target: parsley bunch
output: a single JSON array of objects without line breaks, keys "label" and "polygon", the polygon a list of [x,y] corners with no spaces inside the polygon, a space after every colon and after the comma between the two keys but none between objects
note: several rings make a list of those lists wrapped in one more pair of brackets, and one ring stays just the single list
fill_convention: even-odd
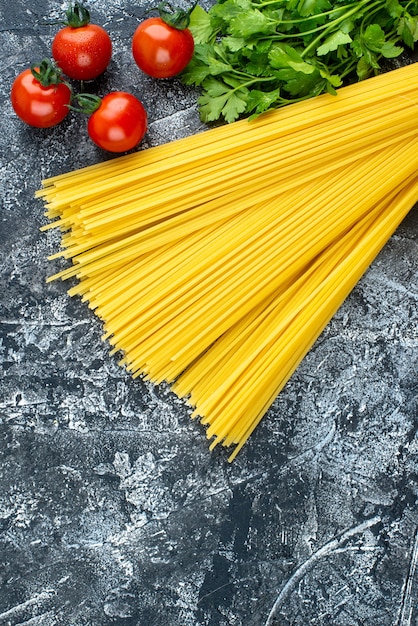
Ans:
[{"label": "parsley bunch", "polygon": [[266,111],[327,92],[335,94],[338,86],[367,78],[380,70],[382,60],[398,57],[404,51],[404,44],[412,50],[418,38],[418,0],[299,0],[219,0],[207,12],[197,4],[191,14],[190,28],[195,40],[194,57],[182,75],[183,83],[200,87],[202,91],[199,101],[201,120],[207,122],[222,120],[231,122],[242,116],[256,116]]}]

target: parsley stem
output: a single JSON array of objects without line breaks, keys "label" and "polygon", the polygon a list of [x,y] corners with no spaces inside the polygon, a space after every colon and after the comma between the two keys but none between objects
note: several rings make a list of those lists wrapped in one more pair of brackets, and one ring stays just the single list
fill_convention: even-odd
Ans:
[{"label": "parsley stem", "polygon": [[311,41],[301,53],[301,57],[303,58],[313,50],[315,50],[323,37],[333,31],[336,25],[344,21],[362,9],[364,5],[370,1],[368,0],[363,0],[357,3],[353,8],[334,20],[327,26],[323,32],[319,34],[316,38]]},{"label": "parsley stem", "polygon": [[249,74],[247,74],[248,77],[252,77],[247,81],[231,89],[231,93],[238,91],[244,88],[246,88],[254,84],[264,82],[270,82],[276,79],[275,78],[274,76],[264,77],[255,77]]},{"label": "parsley stem", "polygon": [[[277,23],[284,24],[297,24],[305,22],[310,21],[314,18],[315,20],[324,17],[328,17],[334,13],[339,13],[344,10],[349,8],[353,5],[346,4],[348,5],[342,5],[340,6],[321,13],[316,13],[313,15],[309,15],[309,16],[292,20],[277,20]],[[270,4],[277,4],[277,0],[273,0],[270,2],[253,3],[255,7],[259,8],[262,7],[267,6]]]},{"label": "parsley stem", "polygon": [[275,106],[279,107],[327,92],[335,94],[336,88],[344,84],[361,80],[379,72],[381,59],[399,57],[405,44],[411,48],[418,37],[418,0],[337,0],[333,3],[327,0],[215,0],[214,7],[195,22],[196,34],[201,40],[197,46],[194,61],[184,75],[184,83],[203,88],[201,115],[203,120],[213,121],[222,117],[229,123],[243,114],[258,114]]},{"label": "parsley stem", "polygon": [[[265,39],[280,39],[303,38],[308,35],[320,33],[316,39],[310,43],[308,47],[316,47],[318,42],[336,26],[358,11],[361,5],[365,4],[370,0],[364,0],[355,7],[331,21],[307,31],[301,31],[294,33],[284,32],[286,33],[278,32],[274,35],[269,35],[262,38]],[[323,16],[336,12],[340,12],[345,9],[349,9],[353,5],[344,5],[330,11],[319,14],[312,15],[307,18],[303,18],[299,20],[275,20],[271,19],[272,22],[276,22],[279,27],[282,24],[297,24],[306,21],[312,21],[313,17],[316,19]],[[381,5],[381,0],[377,0],[376,5]],[[301,55],[304,56],[305,52]],[[321,33],[320,31],[325,31]]]},{"label": "parsley stem", "polygon": [[[352,60],[348,62],[347,61],[343,62],[340,63],[340,66],[336,67],[334,71],[339,75],[342,80],[348,76],[353,72],[354,72],[357,64],[357,60]],[[341,68],[345,68],[340,71],[338,71],[341,66]]]},{"label": "parsley stem", "polygon": [[378,0],[376,2],[369,7],[367,8],[369,9],[367,13],[363,18],[360,25],[360,31],[362,35],[365,29],[364,27],[367,23],[371,23],[371,18],[374,14],[379,12],[381,8],[381,2],[382,1]]}]

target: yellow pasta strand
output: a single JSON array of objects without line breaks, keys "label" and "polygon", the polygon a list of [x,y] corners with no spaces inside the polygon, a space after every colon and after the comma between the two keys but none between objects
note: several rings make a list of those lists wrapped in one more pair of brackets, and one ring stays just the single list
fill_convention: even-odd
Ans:
[{"label": "yellow pasta strand", "polygon": [[418,64],[413,64],[340,89],[336,97],[326,94],[263,115],[250,122],[243,120],[186,138],[47,179],[36,195],[44,201],[48,222],[42,229],[60,228],[62,249],[50,257],[71,259],[73,263],[47,280],[77,278],[79,282],[68,290],[71,296],[80,296],[103,321],[104,339],[110,343],[112,354],[123,352],[121,363],[134,377],[141,376],[157,383],[165,381],[194,408],[192,415],[204,423],[211,450],[218,444],[235,447],[229,459],[234,458],[342,302],[418,198],[418,155],[417,146]]}]

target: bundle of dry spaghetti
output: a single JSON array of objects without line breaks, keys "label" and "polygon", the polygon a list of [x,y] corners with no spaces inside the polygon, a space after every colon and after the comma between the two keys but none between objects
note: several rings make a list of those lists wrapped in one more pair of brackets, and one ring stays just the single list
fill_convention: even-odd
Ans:
[{"label": "bundle of dry spaghetti", "polygon": [[45,180],[37,195],[45,200],[49,222],[45,228],[58,226],[62,232],[62,250],[50,258],[63,256],[73,263],[49,279],[77,277],[69,295],[80,295],[104,322],[105,338],[113,346],[112,353],[123,352],[122,364],[133,374],[158,383],[166,380],[180,397],[186,398],[204,425],[213,445],[235,446],[229,460],[233,459],[342,302],[414,204],[418,201],[418,64],[413,64],[341,89],[336,96],[326,94],[264,115],[251,122],[245,120]]}]

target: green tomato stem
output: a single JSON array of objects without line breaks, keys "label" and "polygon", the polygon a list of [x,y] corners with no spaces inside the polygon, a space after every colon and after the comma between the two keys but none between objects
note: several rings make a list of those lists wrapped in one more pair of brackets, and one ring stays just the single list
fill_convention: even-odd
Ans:
[{"label": "green tomato stem", "polygon": [[65,84],[72,91],[71,87],[62,77],[62,72],[56,63],[52,61],[48,58],[44,58],[40,63],[33,63],[30,68],[33,76],[43,87],[49,87],[53,85]]},{"label": "green tomato stem", "polygon": [[184,30],[189,27],[190,21],[190,15],[197,3],[197,0],[196,0],[190,9],[186,11],[182,9],[174,9],[167,1],[163,1],[159,3],[158,8],[159,15],[162,20],[167,24],[172,27],[178,30]]},{"label": "green tomato stem", "polygon": [[90,115],[93,113],[101,106],[102,100],[99,96],[93,94],[85,93],[81,93],[74,95],[73,99],[77,104],[77,106],[69,105],[69,108],[74,111],[88,115]]},{"label": "green tomato stem", "polygon": [[74,5],[70,4],[66,12],[66,20],[64,24],[72,28],[79,28],[88,25],[90,22],[90,13],[88,9],[81,4],[75,1]]}]

